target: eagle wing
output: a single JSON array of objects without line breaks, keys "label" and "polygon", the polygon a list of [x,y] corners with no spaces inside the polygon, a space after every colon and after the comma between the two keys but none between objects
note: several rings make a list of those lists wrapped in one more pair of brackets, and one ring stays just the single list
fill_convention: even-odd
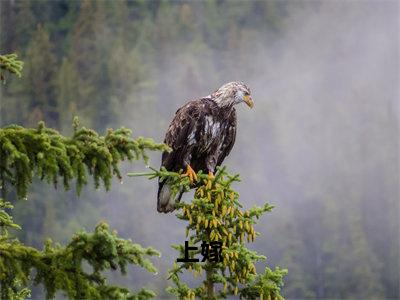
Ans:
[{"label": "eagle wing", "polygon": [[184,159],[191,153],[191,149],[197,144],[194,142],[190,143],[189,139],[195,139],[200,122],[198,122],[202,115],[200,107],[202,105],[201,100],[195,100],[188,103],[179,109],[177,111],[167,131],[165,138],[164,143],[170,146],[173,150],[171,153],[164,152],[162,156],[162,161],[161,165],[165,167],[167,170],[174,171],[184,168]]},{"label": "eagle wing", "polygon": [[237,121],[236,114],[235,110],[233,109],[228,119],[228,124],[226,129],[227,133],[226,132],[225,136],[221,149],[219,157],[218,156],[217,166],[220,166],[225,158],[228,156],[232,149],[235,142],[236,136]]},{"label": "eagle wing", "polygon": [[[199,126],[199,118],[203,115],[201,112],[201,100],[195,100],[188,103],[179,109],[177,111],[167,131],[164,142],[166,144],[172,148],[172,153],[163,152],[161,166],[166,168],[167,170],[176,172],[185,167],[185,159],[188,164],[196,144],[195,136]],[[159,180],[159,184],[157,200],[157,211],[166,213],[174,210],[174,203],[179,202],[183,193],[183,189],[179,193],[175,200],[167,181]]]}]

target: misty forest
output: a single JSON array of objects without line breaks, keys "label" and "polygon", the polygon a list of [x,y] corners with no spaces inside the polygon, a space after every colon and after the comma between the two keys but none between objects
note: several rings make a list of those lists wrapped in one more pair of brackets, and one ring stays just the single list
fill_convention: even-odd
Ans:
[{"label": "misty forest", "polygon": [[[218,0],[190,1],[138,0],[98,1],[1,0],[0,5],[0,127],[0,299],[222,299],[400,299],[400,245],[399,52],[399,1],[238,1]],[[226,82],[242,81],[250,88],[254,106],[237,105],[237,133],[234,148],[214,175],[199,171],[196,178],[160,168],[161,154],[172,150],[162,142],[176,110],[188,101],[210,95]],[[185,256],[185,240],[200,247],[201,241],[223,241],[221,262],[179,263],[176,258]],[[173,191],[186,190],[174,213],[157,213],[157,178],[169,179]],[[199,180],[194,190],[192,180]]]}]

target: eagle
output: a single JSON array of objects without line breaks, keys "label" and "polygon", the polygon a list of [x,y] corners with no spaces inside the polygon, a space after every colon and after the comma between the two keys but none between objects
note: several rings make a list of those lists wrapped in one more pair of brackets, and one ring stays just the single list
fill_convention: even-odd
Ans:
[{"label": "eagle", "polygon": [[[185,176],[188,176],[192,183],[198,171],[202,170],[204,173],[208,173],[212,176],[215,171],[216,167],[221,165],[223,161],[229,154],[235,142],[237,123],[235,105],[244,102],[252,109],[254,103],[250,94],[250,89],[242,82],[230,82],[223,85],[218,89],[209,95],[199,99],[190,101],[178,109],[165,135],[164,143],[171,147],[172,151],[168,153],[164,152],[162,155],[161,167],[165,167],[166,170],[176,172],[182,170],[186,170]],[[179,202],[183,193],[183,189],[179,192],[176,198],[172,194],[171,189],[168,183],[168,179],[164,180],[159,179],[159,183],[157,205],[157,211],[165,213],[173,212],[175,202]]]}]

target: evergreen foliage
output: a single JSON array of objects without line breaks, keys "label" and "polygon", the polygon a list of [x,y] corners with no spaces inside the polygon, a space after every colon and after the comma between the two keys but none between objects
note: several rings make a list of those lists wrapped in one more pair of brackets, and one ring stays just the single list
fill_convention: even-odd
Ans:
[{"label": "evergreen foliage", "polygon": [[[222,241],[222,261],[216,263],[208,261],[203,263],[199,262],[175,263],[169,274],[175,286],[167,289],[171,293],[175,295],[180,299],[193,299],[197,297],[203,299],[218,299],[236,295],[246,299],[283,299],[280,293],[283,283],[282,279],[288,270],[277,268],[273,271],[267,267],[263,274],[257,274],[254,263],[265,258],[245,246],[245,241],[253,242],[258,234],[253,227],[258,219],[266,212],[271,211],[273,207],[267,203],[262,207],[254,207],[248,210],[243,210],[239,200],[239,194],[231,188],[232,183],[240,181],[239,175],[232,176],[226,172],[225,168],[220,168],[215,176],[202,174],[201,170],[197,175],[197,186],[194,198],[190,203],[176,203],[177,217],[182,220],[188,222],[186,226],[186,236],[189,241],[189,245],[199,245],[203,242],[210,243],[214,241]],[[189,177],[182,177],[182,173],[168,172],[163,168],[159,171],[154,169],[149,173],[130,173],[129,176],[147,176],[151,179],[158,177],[163,180],[167,178],[171,185],[171,189],[175,194],[181,189],[188,191],[190,187]],[[180,279],[180,274],[185,270],[192,272],[195,277],[199,276],[203,278],[202,284],[195,288],[191,288]],[[181,245],[172,245],[179,253],[179,257],[185,257],[185,248]],[[190,258],[201,253],[201,246],[196,250],[192,251]]]},{"label": "evergreen foliage", "polygon": [[124,128],[115,130],[109,129],[105,136],[98,135],[95,131],[83,127],[79,128],[79,121],[74,119],[74,133],[72,137],[68,138],[61,135],[54,129],[46,128],[44,122],[40,122],[37,128],[26,128],[15,125],[8,126],[0,129],[0,142],[2,146],[0,150],[0,183],[3,187],[3,198],[7,187],[10,183],[16,187],[17,194],[21,199],[26,197],[28,187],[31,183],[34,174],[57,187],[60,176],[66,189],[70,188],[70,181],[75,178],[78,195],[87,180],[87,173],[93,176],[96,188],[100,186],[101,181],[109,191],[113,174],[121,180],[121,175],[117,164],[124,160],[142,159],[147,163],[148,157],[145,150],[154,150],[163,151],[169,148],[163,144],[157,144],[151,139],[140,137],[134,140],[130,138],[131,130]]},{"label": "evergreen foliage", "polygon": [[[186,99],[205,94],[235,73],[235,78],[247,81],[258,95],[266,100],[257,102],[257,112],[251,122],[242,122],[239,137],[242,146],[236,149],[230,160],[239,171],[252,173],[247,176],[246,193],[257,195],[260,191],[254,187],[265,187],[271,197],[280,199],[279,212],[267,220],[271,234],[258,237],[255,249],[269,248],[269,262],[287,267],[291,271],[285,279],[285,296],[289,298],[400,298],[399,280],[400,276],[398,165],[398,138],[398,114],[392,105],[395,64],[387,63],[391,56],[386,49],[395,41],[378,16],[395,3],[387,1],[375,12],[371,5],[359,2],[356,9],[330,1],[301,3],[297,1],[238,1],[218,0],[196,1],[50,1],[2,0],[0,4],[0,47],[3,53],[18,52],[18,59],[26,61],[26,69],[20,81],[1,68],[8,84],[0,86],[0,127],[11,123],[34,128],[40,119],[66,136],[73,134],[71,119],[78,114],[82,124],[99,132],[105,132],[105,128],[125,126],[140,130],[142,135],[160,138],[176,108]],[[12,216],[23,229],[13,233],[24,243],[40,248],[45,236],[66,242],[71,234],[83,226],[93,228],[102,213],[117,221],[119,231],[145,241],[165,220],[161,217],[145,228],[140,227],[140,218],[130,218],[130,212],[146,213],[152,202],[121,201],[122,211],[110,209],[116,204],[106,198],[129,198],[135,188],[135,197],[151,199],[154,186],[136,183],[121,185],[108,195],[82,190],[83,201],[76,201],[73,193],[64,193],[44,188],[46,184],[35,180],[29,191],[29,202],[16,200],[16,193],[9,193],[6,198],[16,206]],[[372,36],[376,31],[367,29],[372,23],[377,31],[384,30],[385,34],[377,34],[386,41],[377,53],[372,46],[357,57],[357,49],[363,42],[352,44],[351,36],[356,32],[362,41],[376,43]],[[330,77],[338,68],[329,55],[337,52],[335,47],[345,50],[348,61],[340,70],[342,81],[338,83]],[[376,53],[375,76],[353,76],[354,69],[371,65],[360,63],[370,53]],[[37,82],[28,76],[28,64],[55,76],[46,82]],[[315,58],[309,51],[318,38],[326,47]],[[298,64],[309,71],[306,77],[298,77],[291,67]],[[40,49],[46,50],[46,56],[56,58],[52,66],[37,55]],[[337,86],[351,88],[344,110],[343,101],[335,101],[345,95]],[[334,27],[312,25],[329,22],[335,14],[342,17],[343,22],[333,22]],[[316,90],[308,84],[315,74],[324,83]],[[37,98],[44,86],[53,97]],[[154,285],[158,290],[164,286],[164,280],[156,278]],[[298,94],[309,91],[311,96],[299,101]],[[133,270],[130,281],[134,286],[139,275]],[[38,289],[32,291],[32,298],[43,298]],[[243,150],[251,154],[252,160],[242,159]],[[343,38],[343,43],[336,43],[335,34]],[[36,56],[33,64],[28,50]],[[161,239],[157,247],[169,242]]]},{"label": "evergreen foliage", "polygon": [[[0,227],[2,232],[0,238],[0,267],[1,299],[23,299],[29,296],[29,289],[19,287],[29,285],[31,270],[36,269],[34,284],[43,284],[48,299],[54,298],[57,291],[63,291],[68,298],[73,299],[148,299],[155,296],[154,292],[144,288],[137,293],[133,293],[125,288],[107,284],[106,277],[100,273],[107,270],[115,270],[119,268],[122,274],[126,273],[127,264],[136,264],[155,274],[156,269],[146,256],[160,256],[159,252],[151,248],[144,248],[130,240],[120,239],[115,232],[110,232],[107,223],[100,223],[96,228],[94,233],[80,232],[75,235],[70,243],[64,247],[58,244],[53,244],[51,240],[46,241],[43,251],[27,246],[12,238],[8,234],[7,228],[20,228],[17,224],[13,223],[12,219],[5,209],[12,208],[11,204],[0,200]],[[92,267],[92,272],[85,271],[84,261]]]},{"label": "evergreen foliage", "polygon": [[17,54],[13,53],[12,54],[0,55],[0,67],[1,71],[0,76],[0,80],[4,82],[5,78],[3,74],[3,70],[5,70],[18,76],[19,77],[21,77],[21,73],[23,66],[23,62],[17,59]]},{"label": "evergreen foliage", "polygon": [[25,75],[22,80],[23,84],[23,90],[26,95],[31,95],[26,99],[29,112],[27,116],[29,121],[29,125],[33,126],[41,120],[45,120],[50,127],[59,128],[59,117],[62,112],[58,109],[59,104],[56,95],[56,75],[58,71],[57,61],[54,52],[54,45],[50,39],[49,33],[39,24],[36,28],[28,45],[26,53],[27,58],[24,71]]},{"label": "evergreen foliage", "polygon": [[[32,269],[36,271],[34,283],[44,285],[47,298],[54,298],[57,291],[61,289],[69,298],[90,299],[148,299],[155,295],[151,290],[143,289],[135,294],[124,288],[107,284],[106,278],[100,272],[119,269],[125,275],[127,263],[138,265],[153,273],[157,270],[146,257],[160,254],[152,248],[143,248],[129,240],[120,239],[115,232],[110,232],[107,224],[101,223],[97,226],[94,233],[81,232],[75,235],[67,246],[63,247],[48,240],[42,251],[26,246],[8,235],[8,228],[20,229],[5,210],[13,207],[10,203],[0,200],[0,278],[2,299],[22,299],[30,295],[26,287],[29,283]],[[123,128],[115,130],[110,129],[104,137],[89,129],[79,127],[78,120],[74,119],[74,134],[72,138],[66,138],[53,129],[47,128],[41,121],[36,129],[13,125],[0,129],[0,143],[1,147],[0,172],[3,194],[5,195],[6,185],[15,186],[18,197],[26,197],[28,188],[34,175],[51,182],[56,186],[59,178],[63,179],[64,188],[69,189],[71,179],[76,179],[78,193],[87,182],[87,169],[98,187],[102,181],[106,189],[110,188],[112,175],[121,178],[118,164],[124,160],[142,159],[147,162],[147,150],[165,150],[169,148],[163,144],[156,144],[152,140],[141,137],[135,140],[130,138],[130,130]],[[84,261],[92,267],[93,272],[87,273],[83,267]]]},{"label": "evergreen foliage", "polygon": [[[130,240],[125,240],[118,237],[116,231],[110,232],[108,225],[102,221],[96,227],[94,233],[78,232],[65,247],[47,240],[42,251],[25,245],[9,235],[9,229],[22,229],[19,225],[14,223],[12,218],[6,210],[14,208],[11,204],[0,198],[0,299],[24,299],[31,296],[29,287],[33,268],[35,271],[34,284],[43,284],[48,299],[55,298],[57,291],[63,291],[68,298],[75,299],[147,299],[155,297],[154,291],[143,288],[138,293],[133,293],[129,289],[107,284],[106,277],[100,272],[119,269],[124,275],[128,264],[138,265],[153,273],[157,271],[147,256],[160,256],[159,252],[150,247],[144,248]],[[15,186],[18,197],[26,197],[28,188],[34,174],[52,183],[57,187],[58,178],[62,176],[64,188],[68,189],[71,179],[76,178],[78,193],[87,182],[86,167],[94,178],[96,188],[100,185],[101,179],[107,191],[110,187],[112,175],[121,178],[118,164],[124,160],[142,159],[147,163],[147,150],[169,150],[164,144],[155,144],[152,139],[139,138],[135,140],[130,138],[131,131],[123,128],[114,131],[110,129],[104,137],[98,135],[95,131],[79,127],[78,119],[74,118],[74,134],[72,138],[66,138],[53,129],[46,128],[44,122],[39,122],[37,130],[14,125],[0,129],[0,187],[5,197],[7,185]],[[16,55],[1,56],[8,59],[3,68],[19,75],[23,65],[18,62],[19,69],[14,71]],[[91,267],[92,272],[84,270],[85,263]]]}]

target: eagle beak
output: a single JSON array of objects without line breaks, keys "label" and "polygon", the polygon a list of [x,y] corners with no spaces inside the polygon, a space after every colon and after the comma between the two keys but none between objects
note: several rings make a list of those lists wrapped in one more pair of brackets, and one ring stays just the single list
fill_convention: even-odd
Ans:
[{"label": "eagle beak", "polygon": [[244,102],[251,108],[253,108],[254,104],[254,103],[250,95],[245,95],[244,98]]}]

